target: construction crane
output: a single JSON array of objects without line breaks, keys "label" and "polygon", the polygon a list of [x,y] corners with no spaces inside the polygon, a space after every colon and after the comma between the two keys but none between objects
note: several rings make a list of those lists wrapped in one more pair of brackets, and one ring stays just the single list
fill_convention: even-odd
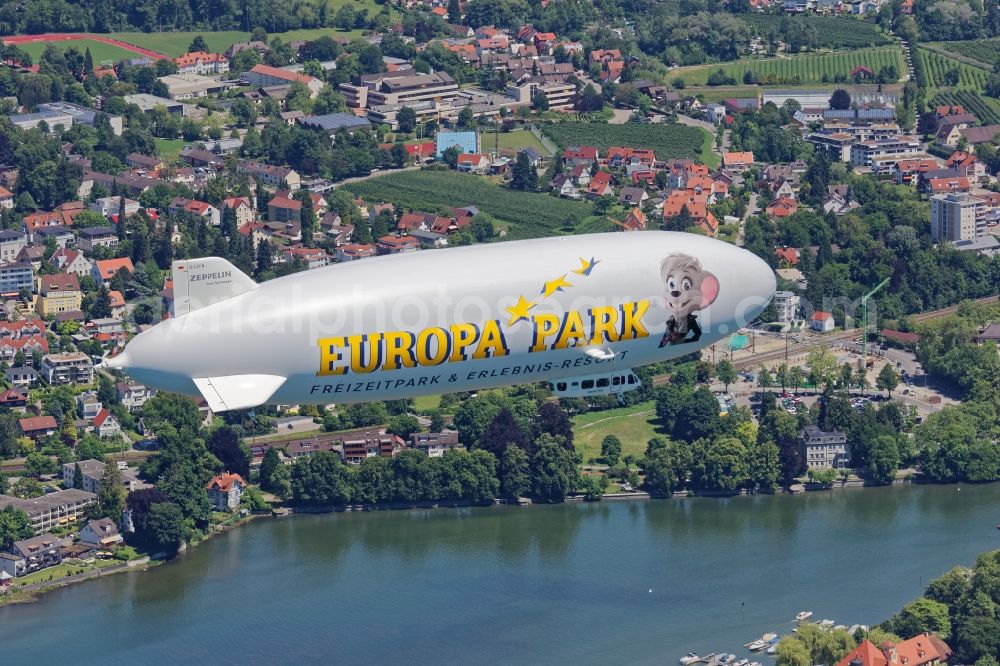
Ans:
[{"label": "construction crane", "polygon": [[867,368],[868,319],[868,300],[877,292],[890,282],[890,278],[886,278],[869,292],[861,297],[862,317],[862,355],[861,362],[862,368]]}]

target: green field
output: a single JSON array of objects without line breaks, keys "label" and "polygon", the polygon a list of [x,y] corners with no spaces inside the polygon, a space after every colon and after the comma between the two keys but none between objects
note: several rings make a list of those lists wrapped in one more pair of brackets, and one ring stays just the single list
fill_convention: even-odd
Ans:
[{"label": "green field", "polygon": [[932,106],[943,105],[960,105],[967,111],[973,114],[984,124],[1000,124],[1000,101],[990,98],[971,90],[953,90],[946,92],[940,92],[931,99]]},{"label": "green field", "polygon": [[[531,131],[527,130],[516,130],[511,132],[501,133],[497,135],[500,150],[518,150],[530,147],[535,149],[540,154],[544,156],[551,156],[550,152],[544,147]],[[484,134],[481,138],[481,142],[483,146],[492,150],[494,143],[494,135],[490,134]]]},{"label": "green field", "polygon": [[592,217],[592,205],[587,202],[570,201],[545,194],[513,191],[494,184],[482,177],[441,170],[424,170],[389,174],[347,185],[346,189],[372,202],[389,202],[407,209],[434,212],[446,208],[472,205],[509,226],[506,239],[531,238],[603,230],[601,218]]},{"label": "green field", "polygon": [[794,18],[781,15],[755,14],[746,14],[739,17],[753,27],[757,35],[766,38],[772,30],[779,31],[782,23],[786,21],[800,22],[815,29],[818,48],[839,48],[854,49],[867,47],[888,45],[893,42],[892,38],[880,30],[878,26],[871,22],[851,17],[837,17],[812,14],[806,16]]},{"label": "green field", "polygon": [[847,78],[856,66],[865,66],[875,72],[892,64],[902,76],[907,70],[901,49],[897,47],[883,47],[858,50],[758,59],[745,59],[732,62],[673,69],[669,75],[670,79],[682,78],[686,85],[706,85],[710,74],[720,69],[728,76],[741,83],[747,70],[753,72],[763,85],[791,85],[832,82],[839,74]]},{"label": "green field", "polygon": [[590,412],[573,417],[574,446],[585,464],[600,456],[601,443],[605,436],[613,433],[622,443],[623,455],[630,454],[640,459],[644,454],[648,441],[658,435],[656,427],[655,402],[649,401],[632,406],[609,410]]},{"label": "green field", "polygon": [[64,50],[70,47],[75,47],[84,52],[89,48],[95,64],[99,65],[103,63],[114,63],[124,59],[141,58],[141,55],[116,46],[88,39],[81,39],[52,42],[38,42],[19,44],[18,46],[32,57],[33,61],[37,63],[45,49],[50,43],[60,50]]},{"label": "green field", "polygon": [[185,143],[182,139],[170,139],[154,138],[158,156],[166,162],[171,163],[176,162],[181,151],[184,147]]},{"label": "green field", "polygon": [[614,124],[571,122],[544,124],[541,131],[558,145],[563,147],[583,145],[597,147],[602,153],[612,146],[622,146],[652,149],[660,160],[679,158],[688,158],[693,159],[701,157],[706,138],[710,141],[714,139],[708,132],[699,128],[678,124],[642,124],[636,123]]},{"label": "green field", "polygon": [[[926,83],[928,87],[951,86],[968,89],[981,90],[990,74],[987,70],[943,56],[938,53],[918,47],[915,54],[922,64],[927,79]],[[958,74],[958,83],[954,84],[946,80],[947,73],[952,70],[956,70]]]},{"label": "green field", "polygon": [[974,40],[942,42],[933,42],[928,45],[934,48],[951,52],[979,62],[986,66],[990,66],[1000,59],[1000,38],[987,38]]}]

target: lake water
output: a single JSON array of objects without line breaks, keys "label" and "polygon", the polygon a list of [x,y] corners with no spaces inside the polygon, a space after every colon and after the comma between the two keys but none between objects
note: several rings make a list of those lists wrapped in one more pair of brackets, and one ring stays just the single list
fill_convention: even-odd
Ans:
[{"label": "lake water", "polygon": [[674,665],[684,652],[731,652],[767,631],[790,632],[794,615],[803,609],[844,624],[875,624],[918,595],[930,579],[988,549],[1000,547],[1000,484],[981,486],[923,486],[847,490],[791,496],[633,502],[337,514],[266,519],[212,539],[170,563],[148,571],[117,575],[48,593],[38,603],[0,608],[0,664],[89,663],[182,664],[389,663],[628,663]]}]

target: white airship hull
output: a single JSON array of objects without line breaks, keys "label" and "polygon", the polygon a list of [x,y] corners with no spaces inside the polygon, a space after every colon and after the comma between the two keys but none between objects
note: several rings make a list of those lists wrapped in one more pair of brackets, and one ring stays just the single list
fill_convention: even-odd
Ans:
[{"label": "white airship hull", "polygon": [[216,409],[234,409],[263,404],[323,404],[395,399],[615,372],[692,353],[731,334],[758,315],[774,295],[775,282],[772,270],[753,254],[725,243],[692,234],[644,232],[561,237],[411,253],[316,269],[256,285],[221,259],[175,261],[174,287],[180,314],[137,336],[110,366],[123,368],[140,381],[159,388],[205,398]]}]

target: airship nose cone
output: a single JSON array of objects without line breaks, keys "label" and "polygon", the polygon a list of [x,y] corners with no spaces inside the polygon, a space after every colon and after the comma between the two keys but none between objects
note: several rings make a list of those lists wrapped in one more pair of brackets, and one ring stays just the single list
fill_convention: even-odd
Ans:
[{"label": "airship nose cone", "polygon": [[107,360],[105,365],[109,368],[114,369],[126,369],[131,367],[131,360],[127,351],[123,351],[114,357]]}]

